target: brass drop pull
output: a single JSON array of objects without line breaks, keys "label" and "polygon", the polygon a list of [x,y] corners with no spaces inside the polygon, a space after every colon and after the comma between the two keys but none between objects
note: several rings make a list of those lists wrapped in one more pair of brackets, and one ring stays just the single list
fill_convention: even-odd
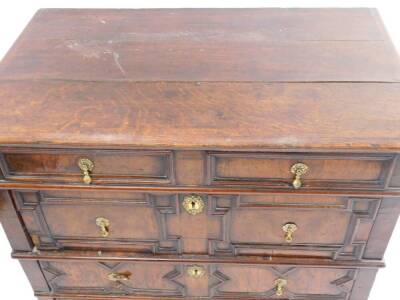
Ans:
[{"label": "brass drop pull", "polygon": [[302,185],[301,176],[307,173],[309,169],[309,168],[306,164],[302,163],[297,163],[293,165],[290,170],[295,176],[295,177],[292,183],[293,187],[296,189],[300,188]]},{"label": "brass drop pull", "polygon": [[204,276],[205,272],[205,271],[204,267],[196,265],[195,265],[187,267],[187,271],[188,275],[193,278],[199,278]]},{"label": "brass drop pull", "polygon": [[131,273],[127,272],[121,273],[114,272],[107,275],[108,280],[115,282],[128,281],[130,279]]},{"label": "brass drop pull", "polygon": [[110,221],[107,219],[103,217],[100,217],[96,218],[96,224],[100,229],[100,233],[102,237],[108,237],[109,235],[109,231]]},{"label": "brass drop pull", "polygon": [[284,293],[284,288],[287,284],[287,280],[282,278],[280,278],[276,280],[275,283],[276,296],[282,296]]},{"label": "brass drop pull", "polygon": [[203,211],[204,207],[204,202],[200,196],[198,195],[188,195],[184,197],[183,204],[184,209],[190,214],[192,215],[196,215],[201,213]]},{"label": "brass drop pull", "polygon": [[284,231],[285,235],[284,237],[286,242],[289,243],[291,243],[293,240],[293,236],[294,232],[298,229],[298,226],[294,223],[289,222],[284,225],[283,224],[282,230]]},{"label": "brass drop pull", "polygon": [[94,164],[90,159],[86,158],[81,158],[78,163],[78,165],[81,170],[83,174],[83,182],[86,184],[90,184],[92,181],[90,174],[90,172],[92,172],[94,168]]}]

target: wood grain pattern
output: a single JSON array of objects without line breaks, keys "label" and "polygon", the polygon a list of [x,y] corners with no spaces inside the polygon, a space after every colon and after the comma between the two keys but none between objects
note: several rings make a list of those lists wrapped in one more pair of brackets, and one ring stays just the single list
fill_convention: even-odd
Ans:
[{"label": "wood grain pattern", "polygon": [[[289,298],[313,300],[318,299],[347,299],[356,278],[357,270],[353,269],[315,268],[276,266],[228,266],[212,265],[206,266],[206,274],[200,278],[194,279],[187,275],[187,269],[191,265],[161,263],[153,264],[118,262],[111,263],[103,262],[51,262],[41,261],[40,265],[54,293],[76,293],[94,295],[121,294],[135,296],[164,296],[213,297],[239,298],[260,297],[264,299],[275,298],[275,279],[280,278],[285,278],[289,281],[284,295]],[[130,273],[132,277],[127,281],[120,283],[109,282],[107,275],[112,272]],[[313,279],[312,284],[308,284],[305,278]],[[204,285],[204,291],[199,287]]]},{"label": "wood grain pattern", "polygon": [[[0,191],[0,222],[11,245],[12,249],[18,249],[27,251],[31,251],[32,247],[32,242],[23,224],[23,222],[15,209],[14,203],[9,192],[5,191]],[[28,279],[34,290],[44,292],[50,290],[47,282],[42,273],[39,265],[37,261],[31,260],[20,261],[21,266],[28,278]]]},{"label": "wood grain pattern", "polygon": [[[12,192],[18,211],[28,232],[36,241],[36,247],[40,250],[52,249],[56,250],[67,249],[118,250],[125,253],[182,254],[204,254],[220,256],[241,256],[245,255],[314,257],[329,258],[336,260],[362,260],[367,244],[370,258],[381,258],[390,236],[386,234],[370,239],[370,235],[375,219],[383,220],[377,224],[385,227],[385,232],[391,233],[396,223],[396,211],[400,209],[399,199],[361,198],[351,197],[283,195],[276,194],[242,195],[201,195],[205,203],[205,212],[195,216],[189,214],[181,207],[185,194],[159,194],[120,192],[36,191]],[[289,244],[285,242],[282,226],[288,222],[295,222],[298,226],[293,242]],[[101,237],[99,229],[95,221],[98,216],[107,218],[110,222],[108,237]],[[378,207],[390,205],[392,218],[387,218],[387,208],[381,213]],[[379,234],[381,229],[375,229],[373,234]]]},{"label": "wood grain pattern", "polygon": [[[161,9],[153,10],[43,9],[37,13],[0,65],[0,219],[13,249],[12,257],[20,260],[39,300],[195,299],[367,300],[377,269],[385,266],[382,259],[400,211],[400,61],[375,9]],[[196,215],[189,214],[182,205],[186,196],[196,194],[204,201],[204,210]],[[293,189],[290,167],[297,162],[307,163],[309,170],[302,178],[303,186]],[[84,157],[94,161],[91,185],[83,184],[77,161]],[[287,243],[282,226],[289,222],[298,224],[292,241]],[[187,270],[194,265],[204,266],[205,274],[199,278],[189,277]],[[289,280],[282,296],[276,296],[276,282],[279,277]],[[115,282],[107,278],[111,272],[122,272],[130,277],[125,281]],[[104,236],[96,222],[98,216],[110,220]]]},{"label": "wood grain pattern", "polygon": [[[166,220],[168,215],[176,213],[176,201],[174,195],[162,195],[122,193],[74,193],[70,191],[66,193],[60,192],[34,192],[13,192],[16,200],[18,209],[30,235],[36,238],[36,248],[41,249],[57,249],[70,248],[74,249],[121,250],[139,253],[144,252],[157,254],[162,253],[182,253],[179,237],[172,235],[166,226]],[[109,237],[102,237],[100,230],[96,223],[96,217],[107,218],[110,222],[108,229]]]},{"label": "wood grain pattern", "polygon": [[245,149],[342,149],[380,151],[398,151],[400,147],[399,117],[400,107],[398,99],[400,85],[396,83],[272,83],[154,83],[110,82],[2,81],[0,85],[0,134],[0,144],[87,145],[147,148],[226,149],[234,150]]},{"label": "wood grain pattern", "polygon": [[0,101],[6,107],[0,110],[0,144],[91,145],[166,148],[214,149],[218,148],[277,149],[298,148],[400,150],[400,142],[398,117],[400,109],[397,99],[399,94],[400,63],[375,11],[367,9],[216,9],[188,10],[40,10],[0,66]]},{"label": "wood grain pattern", "polygon": [[309,168],[307,173],[302,176],[302,188],[314,188],[318,187],[333,188],[360,188],[369,189],[386,187],[390,171],[394,163],[394,156],[388,155],[350,155],[342,154],[338,155],[324,154],[294,153],[287,154],[275,153],[252,153],[212,152],[207,155],[208,175],[208,183],[219,185],[233,185],[260,186],[267,185],[275,187],[292,187],[293,175],[290,170],[293,165],[299,162],[306,164]]},{"label": "wood grain pattern", "polygon": [[109,80],[156,81],[388,81],[399,81],[399,62],[374,10],[367,9],[195,9],[169,10],[40,10],[5,60],[0,69],[0,79],[42,79],[103,81]]},{"label": "wood grain pattern", "polygon": [[141,183],[144,184],[169,184],[174,182],[174,174],[172,153],[168,151],[145,151],[89,150],[77,149],[69,151],[63,151],[51,149],[38,149],[35,153],[25,149],[14,149],[11,151],[5,150],[0,155],[0,167],[6,180],[21,181],[80,183],[82,182],[82,172],[78,165],[79,159],[84,158],[90,159],[94,163],[94,167],[91,172],[91,176],[95,183],[102,184],[110,184],[114,183],[129,184]]},{"label": "wood grain pattern", "polygon": [[293,189],[292,183],[294,176],[290,170],[292,165],[299,162],[306,163],[310,169],[302,178],[302,190],[315,189],[355,189],[372,190],[376,189],[399,190],[392,183],[398,179],[397,155],[381,153],[307,153],[295,152],[291,153],[259,152],[188,151],[114,150],[73,148],[69,149],[0,147],[0,166],[4,179],[0,183],[0,190],[10,182],[42,185],[51,184],[61,189],[63,183],[75,188],[82,183],[82,172],[77,165],[80,158],[89,158],[95,166],[91,173],[92,182],[90,186],[94,188],[103,186],[132,188],[149,185],[149,190],[169,185],[179,187],[189,186],[193,189],[206,186],[225,187],[227,191],[234,186],[246,189],[251,187],[279,189]]},{"label": "wood grain pattern", "polygon": [[361,261],[347,260],[335,261],[331,259],[321,258],[295,257],[274,257],[252,256],[243,256],[239,258],[228,256],[215,256],[192,254],[175,255],[171,254],[156,255],[143,253],[133,254],[128,253],[122,256],[122,252],[110,251],[100,253],[92,250],[69,250],[53,251],[44,250],[39,252],[25,251],[13,251],[12,257],[21,260],[33,260],[56,261],[97,261],[99,260],[109,262],[141,262],[152,263],[157,262],[200,264],[225,264],[229,265],[233,264],[254,265],[278,265],[314,267],[340,268],[345,269],[351,268],[362,269],[373,269],[385,267],[385,263],[381,260],[359,260]]}]

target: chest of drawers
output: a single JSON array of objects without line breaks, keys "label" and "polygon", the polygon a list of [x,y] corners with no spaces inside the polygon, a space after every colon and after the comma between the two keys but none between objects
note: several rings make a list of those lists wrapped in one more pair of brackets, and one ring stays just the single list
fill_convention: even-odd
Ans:
[{"label": "chest of drawers", "polygon": [[400,211],[400,67],[397,56],[374,9],[236,9],[92,10],[45,9],[39,11],[0,65],[0,219],[13,249],[12,256],[20,261],[39,299],[70,300],[189,298],[317,300],[366,300],[378,269],[384,266],[383,256]]}]

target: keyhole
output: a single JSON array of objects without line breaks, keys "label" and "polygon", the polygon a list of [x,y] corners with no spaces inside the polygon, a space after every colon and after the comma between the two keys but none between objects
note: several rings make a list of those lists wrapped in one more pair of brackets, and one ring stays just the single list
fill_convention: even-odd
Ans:
[{"label": "keyhole", "polygon": [[187,212],[192,215],[196,215],[202,212],[204,207],[204,203],[200,196],[194,195],[188,195],[184,197],[183,203],[182,203],[184,208],[186,211]]}]

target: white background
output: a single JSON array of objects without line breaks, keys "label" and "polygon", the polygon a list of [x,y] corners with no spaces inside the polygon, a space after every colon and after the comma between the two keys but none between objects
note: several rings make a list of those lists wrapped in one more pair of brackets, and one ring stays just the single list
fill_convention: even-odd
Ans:
[{"label": "white background", "polygon": [[[0,4],[0,59],[4,56],[37,9],[47,7],[65,8],[69,7],[90,8],[134,8],[193,7],[377,7],[398,51],[400,50],[400,5],[398,0],[362,1],[341,0],[333,1],[326,0],[316,1],[256,1],[246,0],[238,1],[234,0],[224,1],[215,0],[157,1],[147,0],[139,1],[99,0],[94,1],[78,0],[26,1],[20,0],[6,1],[2,0]],[[0,299],[35,300],[30,286],[18,262],[10,258],[11,249],[3,231],[0,229]],[[399,221],[387,251],[385,259],[388,266],[379,272],[369,300],[395,299],[398,288],[400,273],[400,227]]]}]

